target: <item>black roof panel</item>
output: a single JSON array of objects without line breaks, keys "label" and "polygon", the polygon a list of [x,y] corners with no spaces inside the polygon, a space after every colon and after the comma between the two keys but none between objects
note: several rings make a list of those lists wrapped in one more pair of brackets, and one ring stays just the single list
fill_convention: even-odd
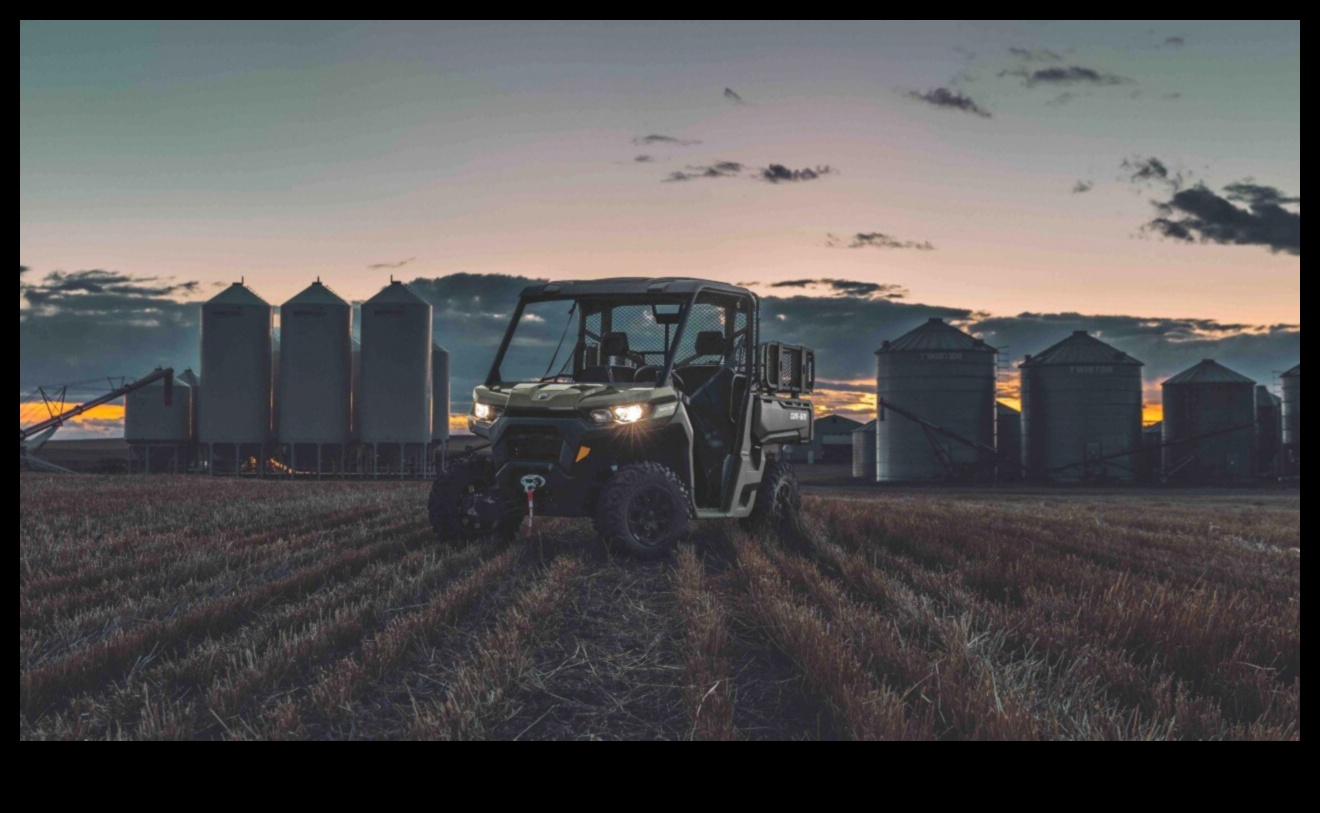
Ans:
[{"label": "black roof panel", "polygon": [[581,296],[666,294],[690,294],[700,288],[708,288],[718,292],[745,295],[752,295],[748,289],[727,283],[689,278],[655,277],[620,277],[594,280],[574,280],[554,281],[524,288],[521,295],[527,297],[575,298]]}]

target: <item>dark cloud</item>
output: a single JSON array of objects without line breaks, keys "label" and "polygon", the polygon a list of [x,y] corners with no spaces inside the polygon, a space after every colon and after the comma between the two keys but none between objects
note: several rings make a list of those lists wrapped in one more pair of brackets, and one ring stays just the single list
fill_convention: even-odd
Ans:
[{"label": "dark cloud", "polygon": [[1009,53],[1013,56],[1024,61],[1033,62],[1058,62],[1062,60],[1061,55],[1047,48],[1041,48],[1031,49],[1019,47],[1009,47]]},{"label": "dark cloud", "polygon": [[760,171],[759,179],[769,183],[787,183],[811,181],[827,175],[831,174],[835,171],[828,165],[818,166],[814,168],[792,169],[780,164],[771,164]]},{"label": "dark cloud", "polygon": [[1175,101],[1183,99],[1183,94],[1180,92],[1173,92],[1169,93],[1163,94],[1160,98],[1166,101]]},{"label": "dark cloud", "polygon": [[724,98],[739,105],[746,105],[746,103],[741,96],[730,88],[726,87],[723,91]]},{"label": "dark cloud", "polygon": [[51,271],[38,285],[29,286],[28,300],[32,305],[47,304],[60,307],[82,307],[89,301],[87,297],[76,296],[70,299],[69,294],[99,295],[106,297],[141,298],[162,297],[195,292],[201,284],[195,281],[177,283],[171,278],[134,276],[96,269],[74,272]]},{"label": "dark cloud", "polygon": [[699,145],[702,141],[685,139],[659,134],[652,134],[644,136],[632,138],[632,144],[640,146],[655,145],[690,146]]},{"label": "dark cloud", "polygon": [[1276,188],[1256,184],[1249,179],[1236,183],[1227,185],[1224,190],[1228,200],[1245,203],[1252,207],[1261,206],[1279,206],[1287,204],[1300,204],[1300,197],[1289,197]]},{"label": "dark cloud", "polygon": [[1180,48],[1186,45],[1186,41],[1184,37],[1180,36],[1168,36],[1163,43],[1163,47]]},{"label": "dark cloud", "polygon": [[1123,160],[1120,166],[1127,174],[1130,181],[1136,183],[1151,183],[1165,185],[1173,189],[1179,189],[1185,184],[1187,174],[1182,171],[1173,171],[1160,159],[1152,157],[1146,158],[1136,156]]},{"label": "dark cloud", "polygon": [[1261,246],[1273,252],[1300,256],[1300,213],[1283,208],[1284,203],[1300,203],[1299,198],[1288,197],[1275,188],[1246,183],[1230,185],[1222,195],[1199,183],[1192,187],[1175,191],[1170,200],[1153,202],[1159,215],[1146,224],[1146,229],[1171,239],[1190,242]]},{"label": "dark cloud", "polygon": [[199,339],[199,305],[181,300],[201,288],[196,281],[181,282],[157,276],[139,276],[97,269],[72,272],[52,272],[33,282],[29,271],[20,291],[19,389],[115,376],[140,376],[157,366],[198,367]]},{"label": "dark cloud", "polygon": [[[837,296],[844,296],[868,299],[876,298],[889,299],[904,299],[909,292],[905,287],[897,284],[879,283],[830,278],[800,279],[775,282],[765,286],[772,289],[799,288],[812,288],[817,287],[827,289]],[[759,283],[747,283],[754,286]]]},{"label": "dark cloud", "polygon": [[417,257],[410,257],[399,261],[375,263],[367,266],[369,270],[396,269],[404,267],[415,261]]},{"label": "dark cloud", "polygon": [[1080,179],[1076,181],[1071,190],[1073,194],[1082,194],[1091,191],[1094,187],[1094,182],[1092,181]]},{"label": "dark cloud", "polygon": [[634,162],[639,163],[649,163],[654,161],[654,157],[647,155],[638,155],[634,158]]},{"label": "dark cloud", "polygon": [[908,91],[904,94],[910,98],[924,102],[933,106],[960,111],[988,119],[993,117],[992,113],[984,108],[975,101],[961,92],[944,87],[939,87],[932,90],[922,91]]},{"label": "dark cloud", "polygon": [[1012,76],[1020,78],[1025,86],[1032,87],[1039,85],[1081,85],[1108,86],[1133,84],[1135,80],[1118,75],[1080,66],[1061,66],[1032,70],[1021,68],[1001,72],[1000,76]]},{"label": "dark cloud", "polygon": [[682,182],[706,178],[708,179],[737,177],[747,168],[741,163],[730,161],[718,161],[708,165],[690,165],[683,170],[673,172],[664,178],[662,182]]},{"label": "dark cloud", "polygon": [[830,248],[846,248],[853,249],[866,248],[899,249],[926,251],[935,251],[935,246],[928,241],[922,241],[902,240],[887,234],[876,232],[871,233],[857,233],[847,238],[842,238],[833,234],[827,235],[826,246]]},{"label": "dark cloud", "polygon": [[1007,356],[1017,362],[1026,354],[1037,353],[1076,330],[1086,330],[1146,363],[1144,374],[1148,388],[1206,358],[1215,358],[1263,384],[1274,382],[1275,371],[1289,368],[1300,360],[1300,325],[1259,325],[1224,323],[1208,319],[1144,317],[1120,315],[1088,315],[1076,313],[1023,313],[1016,316],[992,317],[973,320],[964,326],[995,346],[1006,349]]}]

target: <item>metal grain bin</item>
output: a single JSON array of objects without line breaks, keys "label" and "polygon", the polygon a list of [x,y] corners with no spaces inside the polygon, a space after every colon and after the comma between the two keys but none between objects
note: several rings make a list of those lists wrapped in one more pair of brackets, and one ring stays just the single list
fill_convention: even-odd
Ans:
[{"label": "metal grain bin", "polygon": [[876,475],[876,421],[872,420],[852,432],[853,458],[853,477],[874,480]]},{"label": "metal grain bin", "polygon": [[1193,482],[1251,479],[1255,473],[1256,382],[1212,360],[1207,359],[1163,382],[1163,473],[1167,479]]},{"label": "metal grain bin", "polygon": [[401,282],[395,281],[362,305],[361,321],[360,440],[366,444],[428,444],[432,433],[432,306]]},{"label": "metal grain bin", "polygon": [[447,442],[449,438],[450,394],[450,375],[449,352],[435,343],[432,350],[432,431],[431,438],[433,442]]},{"label": "metal grain bin", "polygon": [[1256,473],[1263,477],[1277,477],[1282,473],[1280,468],[1282,444],[1282,399],[1270,392],[1266,386],[1258,385],[1256,389],[1255,405],[1256,409]]},{"label": "metal grain bin", "polygon": [[877,391],[880,398],[925,420],[985,446],[982,450],[958,442],[945,435],[928,433],[920,424],[878,405],[876,473],[877,481],[910,481],[957,477],[990,477],[995,464],[991,452],[995,444],[996,349],[937,318],[932,319],[896,340],[885,343],[877,352]]},{"label": "metal grain bin", "polygon": [[1009,480],[1020,479],[1022,475],[1021,455],[1022,451],[1022,419],[1021,412],[1005,404],[996,402],[996,442],[995,447],[998,453],[997,465],[998,465],[997,476],[999,480]]},{"label": "metal grain bin", "polygon": [[185,444],[191,441],[194,435],[192,422],[193,406],[193,389],[180,376],[172,382],[172,395],[170,403],[165,403],[165,383],[163,378],[125,395],[124,438],[130,445],[141,444]]},{"label": "metal grain bin", "polygon": [[1140,450],[1142,425],[1142,362],[1080,330],[1039,354],[1027,357],[1021,365],[1023,459],[1028,475],[1036,479],[1063,482],[1134,479],[1137,466],[1133,453]]},{"label": "metal grain bin", "polygon": [[206,444],[264,444],[269,440],[272,429],[272,307],[240,282],[235,283],[202,306],[202,372],[206,385],[202,389],[199,411],[199,440]]},{"label": "metal grain bin", "polygon": [[348,442],[351,430],[352,390],[351,368],[352,362],[352,306],[318,280],[282,305],[280,339],[281,356],[278,392],[279,416],[279,441],[284,444],[344,444]]},{"label": "metal grain bin", "polygon": [[1289,475],[1300,475],[1300,364],[1282,375],[1283,387],[1283,439]]}]

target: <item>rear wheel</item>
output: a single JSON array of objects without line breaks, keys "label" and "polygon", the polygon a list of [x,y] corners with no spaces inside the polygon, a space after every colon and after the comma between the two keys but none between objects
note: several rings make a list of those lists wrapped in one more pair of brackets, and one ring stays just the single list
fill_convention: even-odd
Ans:
[{"label": "rear wheel", "polygon": [[787,461],[777,458],[768,465],[757,493],[751,514],[740,522],[745,529],[752,532],[766,532],[781,535],[794,531],[798,528],[801,509],[801,495],[793,468]]},{"label": "rear wheel", "polygon": [[683,484],[671,470],[657,463],[647,462],[625,466],[619,469],[604,487],[597,502],[595,529],[607,545],[642,558],[655,558],[667,554],[685,533],[689,519],[689,499]]},{"label": "rear wheel", "polygon": [[516,530],[520,517],[494,490],[495,479],[493,466],[489,461],[477,459],[454,463],[434,481],[428,501],[428,513],[431,525],[439,541],[453,543],[468,542],[492,536],[508,539]]}]

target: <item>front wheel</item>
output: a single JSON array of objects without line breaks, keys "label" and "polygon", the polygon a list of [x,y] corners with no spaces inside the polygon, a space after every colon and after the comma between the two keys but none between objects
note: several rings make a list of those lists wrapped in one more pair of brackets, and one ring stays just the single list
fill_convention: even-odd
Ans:
[{"label": "front wheel", "polygon": [[753,532],[767,532],[782,536],[793,531],[798,527],[801,509],[801,495],[793,468],[787,461],[777,458],[768,464],[757,493],[751,514],[741,522],[743,529]]},{"label": "front wheel", "polygon": [[598,500],[595,518],[596,531],[608,546],[626,551],[641,558],[656,558],[667,554],[676,544],[686,530],[689,519],[689,499],[683,484],[671,470],[657,463],[646,462],[621,467],[603,488]]},{"label": "front wheel", "polygon": [[454,463],[437,477],[433,484],[428,501],[428,513],[430,522],[439,541],[451,543],[469,542],[492,536],[507,538],[515,534],[520,516],[494,489],[495,482],[494,467],[488,460],[474,459]]}]

